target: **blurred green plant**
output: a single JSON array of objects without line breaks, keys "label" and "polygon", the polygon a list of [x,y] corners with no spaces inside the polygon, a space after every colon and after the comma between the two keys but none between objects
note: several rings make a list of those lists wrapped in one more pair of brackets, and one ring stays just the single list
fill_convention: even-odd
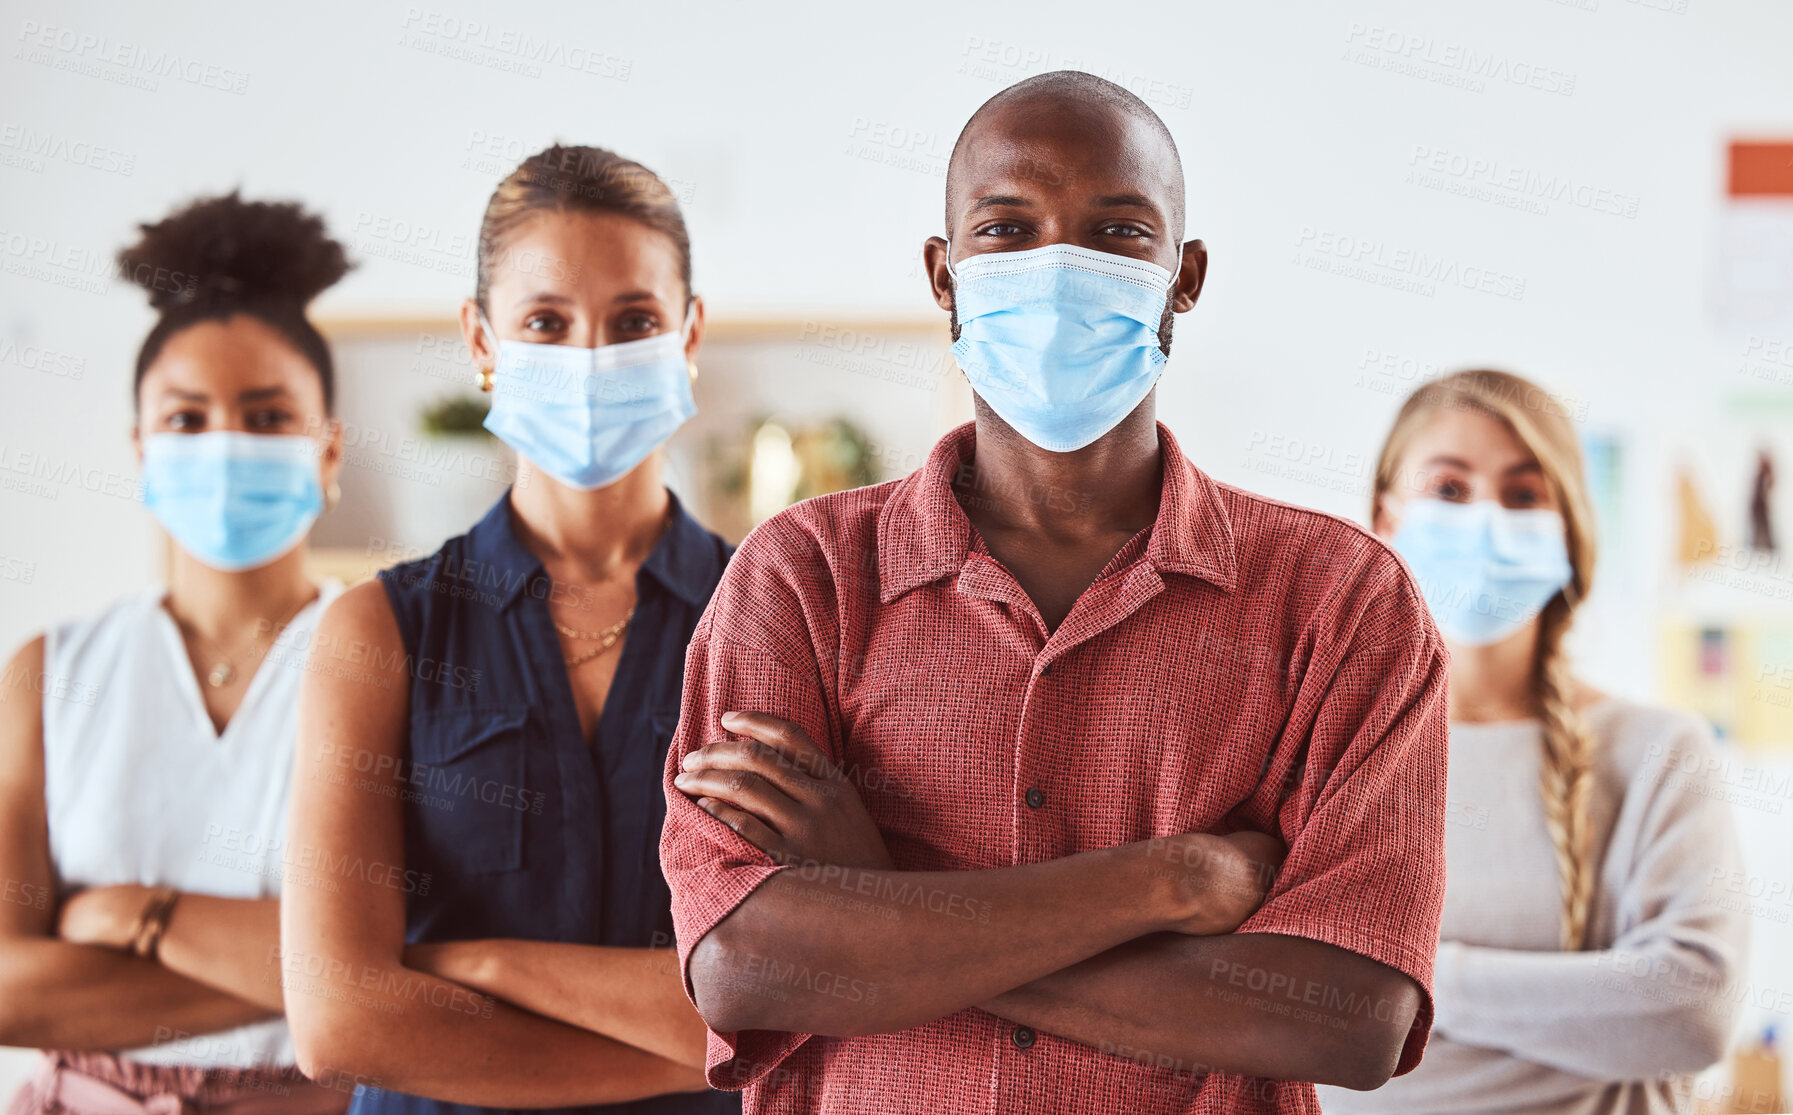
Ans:
[{"label": "blurred green plant", "polygon": [[[724,536],[741,537],[766,515],[805,498],[880,482],[868,433],[849,420],[838,418],[791,426],[762,414],[747,422],[738,436],[711,435],[706,451],[713,502],[710,506],[711,524],[721,523]],[[768,470],[756,476],[756,469]]]},{"label": "blurred green plant", "polygon": [[871,458],[869,437],[859,426],[848,420],[836,418],[798,431],[793,436],[793,447],[802,466],[792,502],[836,491],[869,485],[877,481]]},{"label": "blurred green plant", "polygon": [[469,436],[492,437],[491,433],[483,426],[491,406],[482,397],[459,395],[441,399],[425,408],[420,414],[420,423],[424,431],[433,436]]}]

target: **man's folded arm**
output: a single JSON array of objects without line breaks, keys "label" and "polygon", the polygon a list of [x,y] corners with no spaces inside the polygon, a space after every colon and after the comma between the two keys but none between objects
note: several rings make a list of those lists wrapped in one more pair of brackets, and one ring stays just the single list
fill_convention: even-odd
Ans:
[{"label": "man's folded arm", "polygon": [[1144,934],[1175,928],[1209,933],[1198,924],[1217,910],[1230,929],[1262,898],[1261,884],[1237,846],[1217,836],[1189,835],[1089,852],[1048,862],[967,872],[906,872],[819,865],[780,866],[673,784],[686,754],[726,736],[719,719],[727,711],[774,711],[800,728],[831,758],[841,754],[817,666],[792,664],[795,648],[774,649],[719,635],[711,614],[700,625],[688,652],[683,713],[667,762],[668,815],[661,846],[687,992],[712,1031],[706,1065],[713,1086],[737,1088],[763,1075],[815,1034],[846,1036],[894,1031],[933,1021]]},{"label": "man's folded arm", "polygon": [[999,1017],[1145,1065],[1182,1072],[1219,1072],[1367,1089],[1379,1087],[1393,1074],[1424,997],[1420,984],[1404,973],[1351,951],[1310,939],[1272,934],[1237,933],[1207,938],[1165,934],[1140,938],[979,1005]]},{"label": "man's folded arm", "polygon": [[788,868],[766,880],[692,949],[689,974],[697,1008],[716,1031],[773,1030],[844,1036],[891,1032],[921,1025],[1082,961],[1141,935],[1166,929],[1177,922],[1182,897],[1152,874],[1151,847],[1129,845],[1033,864],[965,872],[902,872],[819,866]]},{"label": "man's folded arm", "polygon": [[[1234,935],[1206,938],[1156,936],[1133,942],[982,1005],[1005,1018],[1142,1062],[1369,1089],[1418,1064],[1432,1020],[1430,985],[1442,909],[1447,725],[1444,655],[1427,622],[1398,623],[1401,599],[1382,599],[1324,680],[1315,683],[1303,764],[1291,771],[1277,817],[1289,851],[1270,898]],[[1406,637],[1381,638],[1390,627]]]}]

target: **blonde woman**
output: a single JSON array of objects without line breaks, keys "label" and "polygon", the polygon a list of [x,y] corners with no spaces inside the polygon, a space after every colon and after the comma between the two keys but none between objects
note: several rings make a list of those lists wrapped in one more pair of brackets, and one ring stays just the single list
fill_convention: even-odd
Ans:
[{"label": "blonde woman", "polygon": [[1403,405],[1378,461],[1372,525],[1408,561],[1451,652],[1446,899],[1436,971],[1434,1033],[1419,1069],[1371,1093],[1319,1089],[1327,1111],[1631,1113],[1690,1111],[1692,1076],[1722,1058],[1734,1026],[1748,919],[1720,905],[1709,884],[1740,865],[1729,807],[1684,771],[1704,769],[1713,749],[1706,727],[1692,715],[1604,695],[1575,677],[1563,643],[1594,572],[1594,529],[1575,429],[1558,402],[1530,381],[1494,371],[1466,371],[1423,386]]}]

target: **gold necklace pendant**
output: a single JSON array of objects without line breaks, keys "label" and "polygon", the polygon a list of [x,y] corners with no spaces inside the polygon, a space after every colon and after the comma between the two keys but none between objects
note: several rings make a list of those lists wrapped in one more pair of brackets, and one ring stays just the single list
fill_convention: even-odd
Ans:
[{"label": "gold necklace pendant", "polygon": [[[256,638],[259,632],[252,632],[249,640],[214,664],[206,674],[206,684],[215,690],[230,685],[239,674],[231,659],[253,649],[257,645]],[[277,638],[287,624],[315,598],[314,594],[304,598],[278,622],[271,626],[271,638]],[[196,631],[181,621],[178,617],[174,617],[177,625],[185,636],[197,641],[201,641]],[[195,648],[194,654],[202,653],[200,648]]]}]

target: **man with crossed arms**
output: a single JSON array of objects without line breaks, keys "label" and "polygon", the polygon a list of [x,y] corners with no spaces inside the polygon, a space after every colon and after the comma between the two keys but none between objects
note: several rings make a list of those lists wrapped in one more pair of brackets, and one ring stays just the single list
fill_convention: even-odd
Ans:
[{"label": "man with crossed arms", "polygon": [[953,313],[954,355],[976,391],[976,420],[945,435],[921,469],[898,481],[808,500],[766,521],[742,543],[689,647],[682,715],[667,767],[669,811],[661,849],[689,993],[711,1028],[709,1081],[746,1090],[747,1112],[1318,1112],[1311,1081],[1369,1089],[1418,1063],[1431,1022],[1430,982],[1442,903],[1447,656],[1404,565],[1354,524],[1216,483],[1189,461],[1153,410],[1174,314],[1194,307],[1208,264],[1201,240],[1182,241],[1184,182],[1175,146],[1158,116],[1126,90],[1086,74],[1060,71],[1007,88],[977,111],[956,144],[947,181],[947,238],[928,239],[923,252],[937,304]]}]

